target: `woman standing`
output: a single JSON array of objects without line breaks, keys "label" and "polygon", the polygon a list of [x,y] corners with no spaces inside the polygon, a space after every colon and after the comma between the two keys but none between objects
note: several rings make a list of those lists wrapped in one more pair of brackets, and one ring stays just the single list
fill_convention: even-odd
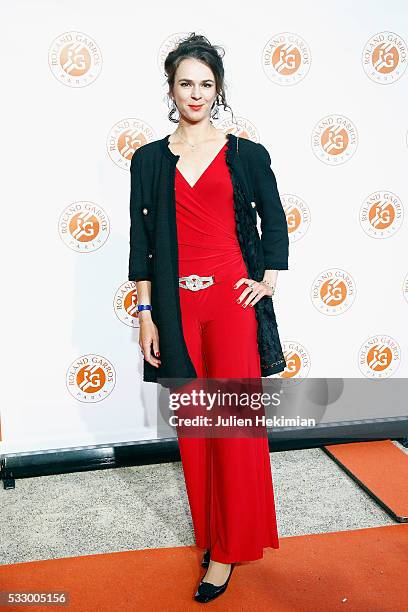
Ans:
[{"label": "woman standing", "polygon": [[[169,119],[177,109],[179,113],[178,129],[159,143],[167,148],[166,154],[177,161],[174,176],[175,212],[177,244],[178,295],[183,336],[195,374],[200,378],[240,378],[261,379],[261,372],[269,365],[271,373],[282,371],[285,365],[273,314],[274,329],[258,313],[267,311],[264,304],[272,298],[279,269],[287,269],[287,226],[275,183],[267,183],[275,188],[274,228],[265,224],[263,242],[266,264],[270,246],[274,251],[275,269],[263,267],[262,279],[250,278],[249,254],[244,258],[242,243],[245,230],[234,209],[237,187],[228,164],[229,136],[214,127],[210,119],[220,95],[225,106],[223,59],[205,37],[193,33],[166,57],[165,66],[173,107]],[[260,437],[200,438],[179,437],[179,446],[197,545],[206,550],[202,564],[208,569],[195,594],[196,601],[208,602],[225,591],[235,563],[263,558],[263,547],[279,548],[268,443],[266,433]],[[154,294],[159,301],[160,286],[154,287],[155,276],[141,259],[143,249],[152,250],[148,231],[141,235],[137,227],[141,219],[131,201],[132,228],[129,278],[137,280],[138,307],[140,324],[139,344],[150,367],[160,368],[162,364],[160,356],[162,316],[155,316]],[[260,342],[276,346],[277,359],[261,367]],[[250,174],[254,182],[270,181],[273,174],[270,168],[267,178],[264,169]],[[136,201],[136,188],[132,173],[133,200]],[[163,268],[158,257],[155,270]],[[265,338],[268,330],[273,330],[273,337]],[[276,248],[281,246],[281,252],[276,259]],[[138,190],[139,208],[142,199]]]}]

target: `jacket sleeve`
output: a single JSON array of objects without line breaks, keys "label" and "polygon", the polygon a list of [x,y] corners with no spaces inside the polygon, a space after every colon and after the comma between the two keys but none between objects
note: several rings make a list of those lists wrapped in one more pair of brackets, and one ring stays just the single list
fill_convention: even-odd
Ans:
[{"label": "jacket sleeve", "polygon": [[271,167],[271,159],[268,151],[261,143],[257,143],[258,149],[258,154],[254,159],[255,167],[253,168],[254,186],[254,190],[257,208],[261,221],[261,242],[263,250],[265,269],[288,270],[288,265],[289,243],[287,222],[285,213],[279,195],[275,175]]},{"label": "jacket sleeve", "polygon": [[149,247],[143,215],[142,208],[143,200],[142,200],[141,177],[140,148],[135,151],[132,157],[130,167],[130,228],[129,251],[129,256],[128,279],[133,281],[146,280],[151,280],[151,276],[149,254]]}]

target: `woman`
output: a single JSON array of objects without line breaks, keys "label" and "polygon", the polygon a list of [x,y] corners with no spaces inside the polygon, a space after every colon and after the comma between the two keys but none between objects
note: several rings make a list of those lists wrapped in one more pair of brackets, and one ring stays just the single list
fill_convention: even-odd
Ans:
[{"label": "woman", "polygon": [[[225,134],[211,125],[220,97],[225,109],[224,72],[221,56],[205,37],[193,33],[166,57],[165,67],[173,108],[168,117],[179,124],[174,134],[136,149],[131,162],[131,215],[129,279],[137,282],[138,308],[140,327],[139,344],[144,355],[144,380],[174,387],[174,379],[215,378],[259,378],[283,370],[286,364],[280,344],[272,299],[279,269],[287,269],[288,247],[287,225],[267,151],[261,144]],[[202,564],[209,567],[195,594],[196,601],[208,602],[225,591],[235,563],[263,558],[263,547],[279,548],[267,436],[258,437],[198,438],[179,437],[179,445],[197,545],[207,549]],[[256,228],[256,207],[261,217],[261,241]],[[180,115],[177,121],[172,116],[177,109]]]}]

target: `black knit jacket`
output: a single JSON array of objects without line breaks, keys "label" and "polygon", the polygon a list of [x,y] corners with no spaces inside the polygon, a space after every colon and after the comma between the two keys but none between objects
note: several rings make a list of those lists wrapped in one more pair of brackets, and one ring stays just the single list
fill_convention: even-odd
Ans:
[{"label": "black knit jacket", "polygon": [[[176,164],[180,156],[173,154],[168,145],[169,134],[162,139],[151,142],[138,148],[132,157],[130,169],[131,180],[130,199],[130,239],[128,280],[151,280],[152,318],[158,329],[161,365],[157,368],[143,360],[143,381],[156,382],[170,388],[174,379],[185,380],[197,378],[197,373],[189,355],[182,328],[178,278],[178,253],[175,192],[175,178]],[[234,192],[234,210],[238,240],[249,277],[257,281],[262,280],[265,269],[288,270],[288,228],[269,154],[266,148],[260,143],[228,134],[226,157]],[[272,299],[266,295],[254,305],[257,321],[257,336],[261,365],[261,375],[265,377],[284,370],[286,363],[282,350]],[[261,220],[261,238],[257,228],[257,211]]]}]

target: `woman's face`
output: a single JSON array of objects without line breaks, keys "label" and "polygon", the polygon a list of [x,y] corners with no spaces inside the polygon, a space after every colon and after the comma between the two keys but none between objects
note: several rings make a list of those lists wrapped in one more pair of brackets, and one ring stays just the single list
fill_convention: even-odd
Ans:
[{"label": "woman's face", "polygon": [[210,116],[212,105],[217,95],[215,79],[212,70],[205,64],[193,58],[186,58],[181,62],[176,71],[175,76],[175,80],[172,95],[181,116],[189,122],[196,122],[201,120]]}]

